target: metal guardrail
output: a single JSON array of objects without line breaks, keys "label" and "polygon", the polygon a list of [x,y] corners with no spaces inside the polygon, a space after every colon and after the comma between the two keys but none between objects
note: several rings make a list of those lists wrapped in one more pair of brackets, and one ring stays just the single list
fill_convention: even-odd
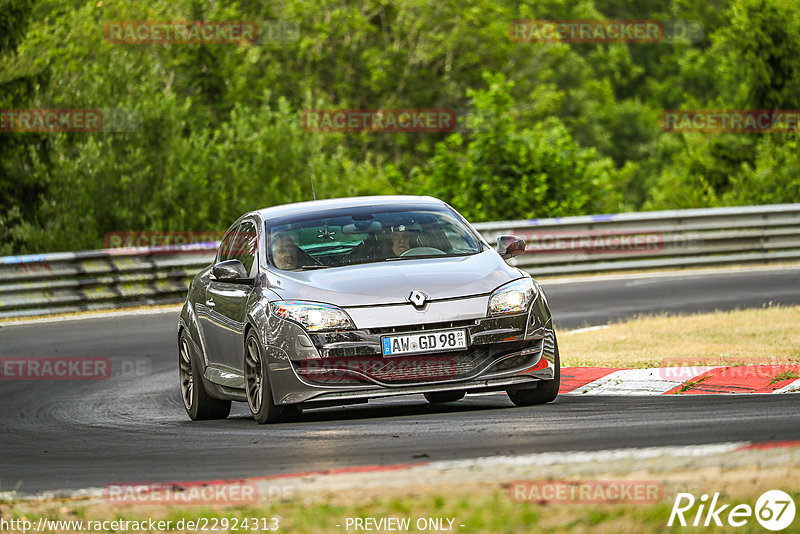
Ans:
[{"label": "metal guardrail", "polygon": [[537,276],[664,268],[672,268],[800,260],[800,204],[777,205],[699,209],[584,216],[474,224],[475,228],[491,243],[499,235],[511,233],[525,238],[527,243],[526,254],[510,261]]},{"label": "metal guardrail", "polygon": [[[480,223],[473,225],[492,244],[500,234],[516,234],[526,239],[528,252],[509,261],[537,276],[633,270],[800,260],[800,204],[777,205],[649,212]],[[178,252],[161,249],[109,250],[0,257],[0,317],[26,316],[128,306],[181,302],[192,276],[213,260],[214,251],[193,249]]]},{"label": "metal guardrail", "polygon": [[190,279],[201,269],[213,261],[215,250],[165,254],[161,250],[130,252],[97,250],[92,251],[4,257],[0,257],[0,317],[8,317],[62,313],[136,305],[176,303],[184,300]]}]

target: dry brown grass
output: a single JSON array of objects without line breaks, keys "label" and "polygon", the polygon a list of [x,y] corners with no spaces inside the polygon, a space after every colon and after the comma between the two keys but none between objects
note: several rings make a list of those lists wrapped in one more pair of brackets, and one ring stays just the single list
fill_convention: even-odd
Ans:
[{"label": "dry brown grass", "polygon": [[610,325],[603,329],[572,333],[565,332],[559,336],[559,347],[563,366],[630,367],[634,368],[676,366],[711,365],[773,364],[800,363],[800,307],[776,307],[742,310],[695,315],[666,315],[648,316]]}]

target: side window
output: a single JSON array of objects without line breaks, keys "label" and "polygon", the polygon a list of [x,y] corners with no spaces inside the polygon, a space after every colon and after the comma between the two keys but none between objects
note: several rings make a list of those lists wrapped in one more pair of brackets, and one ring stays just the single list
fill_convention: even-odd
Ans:
[{"label": "side window", "polygon": [[232,259],[232,257],[230,253],[238,227],[231,227],[225,235],[220,243],[217,258],[217,262],[220,262]]},{"label": "side window", "polygon": [[255,225],[250,221],[244,221],[240,226],[233,241],[233,245],[229,251],[230,259],[238,259],[244,266],[246,271],[250,274],[255,260],[257,245],[257,234]]}]

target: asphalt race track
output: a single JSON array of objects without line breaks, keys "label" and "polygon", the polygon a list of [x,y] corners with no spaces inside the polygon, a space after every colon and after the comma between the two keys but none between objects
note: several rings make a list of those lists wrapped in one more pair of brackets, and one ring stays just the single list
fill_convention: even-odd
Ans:
[{"label": "asphalt race track", "polygon": [[[800,440],[800,395],[601,397],[561,396],[552,404],[535,408],[515,408],[504,395],[469,396],[455,405],[433,408],[420,396],[304,412],[299,422],[267,426],[256,425],[244,404],[236,403],[229,420],[192,423],[184,412],[177,386],[176,312],[0,326],[0,357],[89,356],[110,358],[114,372],[110,379],[95,381],[0,381],[0,491],[16,489],[22,493],[104,486],[109,483],[175,481],[245,477],[361,465],[402,463],[536,452],[695,444],[734,441]],[[560,329],[588,326],[643,312],[691,312],[761,306],[769,303],[800,304],[800,267],[734,271],[702,271],[677,275],[636,275],[622,279],[597,279],[543,284]]]}]

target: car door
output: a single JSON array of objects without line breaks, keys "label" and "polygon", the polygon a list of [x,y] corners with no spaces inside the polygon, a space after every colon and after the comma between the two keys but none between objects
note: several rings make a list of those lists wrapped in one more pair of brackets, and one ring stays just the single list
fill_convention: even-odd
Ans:
[{"label": "car door", "polygon": [[[209,285],[212,279],[213,266],[198,279],[199,286],[194,303],[196,313],[198,320],[198,328],[204,355],[204,360],[210,365],[218,365],[219,363],[217,355],[222,352],[215,326],[217,320],[214,308],[214,301],[208,299]],[[214,264],[218,263],[227,257],[227,252],[231,247],[239,227],[237,223],[227,231],[220,242]]]},{"label": "car door", "polygon": [[[223,367],[242,373],[244,354],[244,330],[247,313],[246,306],[251,293],[254,289],[252,285],[227,281],[220,281],[211,276],[206,290],[207,322],[205,330],[208,344],[210,364],[216,367]],[[240,260],[251,278],[257,274],[258,265],[257,258],[258,240],[255,222],[251,220],[245,220],[239,225],[234,236],[225,248],[221,247],[221,253],[218,262],[233,259]]]}]

